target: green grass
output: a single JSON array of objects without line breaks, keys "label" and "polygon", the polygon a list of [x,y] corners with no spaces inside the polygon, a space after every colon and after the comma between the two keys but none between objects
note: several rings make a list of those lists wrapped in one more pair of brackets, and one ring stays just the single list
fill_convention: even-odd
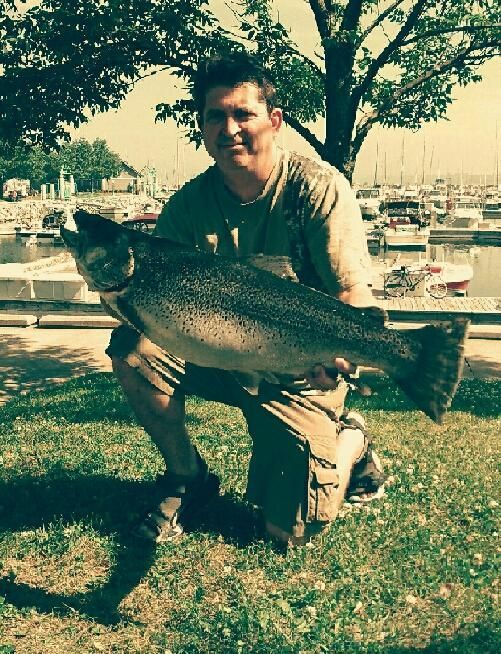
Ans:
[{"label": "green grass", "polygon": [[351,403],[363,410],[392,481],[383,500],[363,508],[344,508],[341,517],[311,545],[284,553],[260,539],[257,515],[243,500],[250,445],[239,411],[193,399],[188,403],[190,430],[213,469],[223,477],[222,495],[178,542],[153,549],[130,538],[130,527],[147,506],[155,474],[161,470],[160,458],[132,417],[112,376],[103,374],[75,380],[44,393],[35,393],[9,402],[0,412],[0,654],[103,652],[182,654],[359,653],[410,654],[414,652],[485,654],[500,651],[497,628],[496,543],[501,381],[463,380],[444,427],[439,427],[408,405],[404,397],[384,378],[374,379],[376,394]]}]

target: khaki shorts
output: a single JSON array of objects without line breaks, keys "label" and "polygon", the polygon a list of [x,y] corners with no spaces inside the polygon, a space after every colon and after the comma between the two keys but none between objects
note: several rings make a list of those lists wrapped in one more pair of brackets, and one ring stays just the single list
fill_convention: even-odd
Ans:
[{"label": "khaki shorts", "polygon": [[123,359],[153,385],[170,396],[192,395],[240,408],[246,420],[253,445],[248,475],[247,500],[262,508],[265,519],[284,530],[298,537],[318,531],[335,518],[337,511],[336,490],[338,486],[337,461],[337,437],[339,433],[338,417],[342,414],[348,385],[342,380],[335,390],[324,392],[311,389],[302,384],[300,388],[269,383],[261,380],[255,395],[231,372],[210,368],[199,367],[172,356],[135,331],[126,326],[120,326],[113,331],[107,352],[109,356]]}]

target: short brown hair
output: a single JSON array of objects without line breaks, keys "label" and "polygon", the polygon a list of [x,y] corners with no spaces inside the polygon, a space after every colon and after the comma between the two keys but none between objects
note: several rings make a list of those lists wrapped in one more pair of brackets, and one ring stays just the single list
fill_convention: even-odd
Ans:
[{"label": "short brown hair", "polygon": [[242,52],[224,56],[218,55],[205,59],[200,62],[195,75],[192,92],[195,103],[199,124],[203,125],[203,115],[207,92],[212,88],[219,86],[235,87],[245,83],[253,83],[258,87],[261,97],[266,104],[269,113],[277,104],[277,95],[275,85],[269,72],[264,69],[256,59],[247,53]]}]

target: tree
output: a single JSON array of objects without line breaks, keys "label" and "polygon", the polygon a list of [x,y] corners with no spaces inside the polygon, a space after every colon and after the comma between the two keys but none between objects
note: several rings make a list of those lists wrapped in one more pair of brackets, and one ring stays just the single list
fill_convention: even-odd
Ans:
[{"label": "tree", "polygon": [[[145,76],[166,68],[189,85],[198,60],[209,54],[246,49],[254,52],[276,79],[287,123],[306,139],[316,152],[351,178],[357,155],[370,129],[376,124],[416,129],[424,122],[444,118],[455,86],[481,81],[481,64],[500,53],[501,7],[497,0],[304,0],[312,10],[319,36],[319,53],[312,58],[307,57],[275,16],[279,0],[244,0],[227,2],[234,12],[234,27],[223,26],[204,0],[73,0],[41,0],[37,6],[20,13],[20,2],[0,1],[4,10],[0,25],[2,39],[0,107],[0,138],[23,139],[29,142],[53,145],[68,136],[66,124],[77,126],[95,112],[117,107],[135,83]],[[157,108],[160,119],[172,117],[196,140],[198,135],[191,102],[184,97],[172,104],[161,104]],[[325,136],[320,140],[307,124],[325,116]]]},{"label": "tree", "polygon": [[122,165],[119,155],[110,150],[105,140],[97,138],[92,144],[84,139],[79,139],[61,147],[58,152],[45,152],[41,146],[31,146],[24,144],[17,144],[8,148],[0,148],[0,179],[15,177],[30,179],[32,188],[39,188],[40,184],[55,181],[58,177],[61,168],[74,175],[75,179],[100,181],[103,177],[108,178],[117,175]]}]

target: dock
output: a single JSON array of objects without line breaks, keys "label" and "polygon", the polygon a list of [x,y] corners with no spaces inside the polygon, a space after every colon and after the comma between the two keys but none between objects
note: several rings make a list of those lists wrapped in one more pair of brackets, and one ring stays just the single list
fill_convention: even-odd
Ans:
[{"label": "dock", "polygon": [[501,324],[501,297],[446,297],[442,299],[436,299],[429,297],[388,298],[378,297],[376,301],[378,306],[385,309],[388,313],[390,320],[399,321],[428,322],[449,320],[456,317],[468,318],[472,324]]},{"label": "dock", "polygon": [[439,227],[441,228],[430,228],[429,244],[444,244],[442,243],[459,244],[492,245],[501,245],[501,228],[483,228],[479,229],[465,228]]},{"label": "dock", "polygon": [[[56,256],[26,264],[4,264],[0,266],[0,325],[13,325],[19,320],[21,325],[51,326],[71,324],[73,316],[74,326],[82,327],[91,324],[104,327],[112,326],[117,323],[104,313],[98,292],[89,290],[83,278],[77,273],[75,263],[67,251]],[[390,321],[407,322],[421,322],[446,321],[458,316],[468,318],[473,325],[501,324],[501,297],[464,297],[450,296],[440,299],[417,295],[400,298],[385,298],[381,274],[373,287],[374,303],[387,311]]]}]

